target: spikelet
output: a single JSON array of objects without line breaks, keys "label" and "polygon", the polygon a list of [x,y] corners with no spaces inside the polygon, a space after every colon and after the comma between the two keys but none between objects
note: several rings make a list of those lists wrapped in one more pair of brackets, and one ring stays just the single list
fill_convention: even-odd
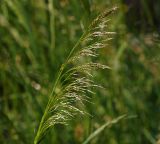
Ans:
[{"label": "spikelet", "polygon": [[[97,87],[102,87],[95,84],[91,79],[92,75],[92,71],[98,69],[109,69],[109,67],[100,63],[96,63],[91,61],[92,57],[97,57],[98,55],[97,50],[106,47],[108,41],[112,39],[112,37],[110,37],[116,33],[107,31],[108,20],[106,20],[106,17],[114,12],[117,8],[116,6],[110,10],[106,11],[101,14],[95,19],[93,21],[73,48],[70,53],[65,63],[61,66],[55,85],[51,94],[46,108],[38,129],[34,142],[34,144],[37,144],[43,137],[46,134],[47,130],[56,124],[67,124],[67,121],[71,119],[78,113],[83,115],[86,113],[81,107],[85,101],[90,101],[90,99],[87,95],[87,93],[95,93],[90,88]],[[85,59],[89,58],[89,62],[84,61],[80,63],[81,59],[85,60]],[[60,89],[57,92],[56,89]]]}]

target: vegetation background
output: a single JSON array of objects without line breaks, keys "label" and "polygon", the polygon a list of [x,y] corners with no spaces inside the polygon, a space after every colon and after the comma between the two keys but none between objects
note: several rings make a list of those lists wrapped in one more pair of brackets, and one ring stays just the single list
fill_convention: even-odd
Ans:
[{"label": "vegetation background", "polygon": [[108,144],[160,144],[160,40],[159,36],[160,30],[160,0],[153,0],[95,0],[43,0],[39,1],[33,0],[0,0],[0,144],[31,144],[33,142],[38,125],[46,105],[58,71],[61,65],[65,60],[69,52],[87,26],[98,13],[115,5],[120,7],[110,22],[109,28],[117,33],[112,42],[105,48],[100,51],[100,57],[98,60],[102,63],[110,66],[113,70],[107,70],[95,72],[95,80],[102,85],[106,89],[96,89],[96,94],[91,96],[93,104],[86,103],[86,110],[93,116],[78,116],[69,122],[68,126],[57,125],[52,129],[42,142],[45,144],[77,144],[81,143],[95,130],[105,123],[123,114],[136,115],[137,117],[133,119],[124,119],[111,127],[107,128],[92,140],[91,143]]}]

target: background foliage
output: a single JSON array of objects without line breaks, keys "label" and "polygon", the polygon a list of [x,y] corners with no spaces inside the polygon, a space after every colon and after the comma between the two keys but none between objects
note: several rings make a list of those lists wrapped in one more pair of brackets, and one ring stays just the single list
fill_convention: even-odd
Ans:
[{"label": "background foliage", "polygon": [[[100,133],[98,137],[94,138],[91,143],[126,144],[139,144],[143,143],[148,144],[158,144],[160,129],[160,68],[159,64],[160,60],[160,43],[159,39],[160,23],[160,1],[142,0],[107,0],[83,0],[79,1],[71,0],[43,0],[39,1],[31,0],[1,0],[0,3],[0,143],[5,144],[32,143],[37,129],[38,123],[42,115],[52,89],[56,75],[60,66],[65,60],[69,52],[87,26],[96,15],[103,10],[111,7],[115,4],[119,6],[118,12],[112,17],[109,25],[110,29],[117,32],[117,34],[112,42],[104,49],[100,51],[100,55],[99,62],[110,66],[112,70],[99,71],[94,73],[96,76],[95,81],[103,85],[104,89],[96,89],[96,94],[91,96],[93,104],[87,103],[86,106],[87,111],[93,116],[82,117],[78,116],[66,126],[57,125],[47,136],[42,143],[59,143],[64,144],[81,143],[96,129],[108,121],[123,114],[138,115],[136,119],[123,120]],[[53,2],[53,6],[49,5]]]}]

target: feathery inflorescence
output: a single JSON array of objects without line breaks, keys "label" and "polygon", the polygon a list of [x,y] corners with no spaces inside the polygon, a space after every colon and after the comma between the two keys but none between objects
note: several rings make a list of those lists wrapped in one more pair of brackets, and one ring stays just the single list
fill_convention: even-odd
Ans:
[{"label": "feathery inflorescence", "polygon": [[112,35],[116,33],[107,31],[108,27],[107,25],[109,21],[105,18],[114,12],[118,8],[113,6],[113,8],[100,14],[89,26],[82,36],[73,48],[70,53],[65,63],[61,67],[54,87],[51,94],[43,116],[40,123],[34,142],[34,144],[38,144],[49,128],[57,124],[67,124],[67,121],[71,119],[78,113],[83,114],[87,113],[81,108],[85,101],[90,101],[90,99],[87,95],[87,93],[94,93],[91,89],[93,87],[102,87],[95,84],[91,79],[92,75],[92,71],[96,69],[105,69],[110,67],[99,63],[92,62],[92,57],[97,57],[98,55],[97,50],[106,47],[108,41],[112,39]]}]

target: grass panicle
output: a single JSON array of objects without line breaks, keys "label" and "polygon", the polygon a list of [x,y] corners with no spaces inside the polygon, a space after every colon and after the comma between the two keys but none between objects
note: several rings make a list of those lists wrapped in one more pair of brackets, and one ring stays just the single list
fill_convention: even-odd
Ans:
[{"label": "grass panicle", "polygon": [[34,142],[34,144],[39,143],[44,136],[48,130],[56,124],[67,124],[67,121],[71,119],[78,113],[83,115],[87,112],[81,108],[85,101],[90,101],[86,93],[95,93],[90,89],[93,87],[102,87],[95,84],[91,79],[92,75],[92,71],[96,69],[105,69],[110,67],[99,63],[92,62],[92,57],[98,57],[97,50],[106,47],[108,40],[111,40],[112,35],[116,33],[107,31],[107,19],[106,21],[107,16],[115,11],[118,7],[115,7],[110,10],[106,11],[101,14],[90,24],[88,28],[83,34],[71,51],[65,63],[61,67],[53,89],[44,113],[41,120]]}]

